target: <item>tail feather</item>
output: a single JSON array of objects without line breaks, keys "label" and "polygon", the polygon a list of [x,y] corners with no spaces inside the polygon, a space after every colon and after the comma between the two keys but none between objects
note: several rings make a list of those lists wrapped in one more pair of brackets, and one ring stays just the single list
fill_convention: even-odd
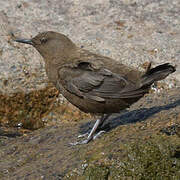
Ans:
[{"label": "tail feather", "polygon": [[150,86],[155,82],[161,80],[165,78],[170,74],[176,71],[175,67],[171,65],[168,63],[164,64],[163,64],[151,69],[150,70],[150,65],[148,68],[146,73],[141,77],[140,82],[140,86],[139,84],[138,88],[127,90],[127,89],[123,92],[121,92],[121,98],[127,99],[128,98],[139,98],[143,96],[144,94],[148,93]]},{"label": "tail feather", "polygon": [[166,78],[168,75],[176,71],[176,68],[168,63],[166,63],[161,65],[160,65],[154,68],[148,70],[141,78],[141,87],[149,86],[155,82]]}]

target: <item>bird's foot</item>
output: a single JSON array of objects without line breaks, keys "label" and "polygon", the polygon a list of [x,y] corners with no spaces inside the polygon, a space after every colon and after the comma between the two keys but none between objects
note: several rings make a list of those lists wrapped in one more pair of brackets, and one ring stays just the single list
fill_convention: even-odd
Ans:
[{"label": "bird's foot", "polygon": [[[89,136],[86,140],[74,142],[75,143],[70,143],[71,146],[82,145],[83,144],[87,144],[92,140],[96,139],[98,137],[102,134],[106,132],[107,131],[101,130],[103,131],[100,131],[94,135],[93,136]],[[88,135],[90,133],[84,133],[86,134],[79,135],[78,138],[80,138]]]},{"label": "bird's foot", "polygon": [[93,140],[101,136],[101,134],[105,133],[107,131],[104,130],[102,130],[100,131],[93,136]]},{"label": "bird's foot", "polygon": [[89,135],[88,131],[87,133],[81,134],[77,137],[79,138],[81,138],[85,137]]},{"label": "bird's foot", "polygon": [[83,144],[87,144],[89,142],[87,138],[86,140],[74,142],[75,143],[70,143],[71,146],[82,145]]},{"label": "bird's foot", "polygon": [[100,136],[100,134],[104,133],[105,131],[103,130],[99,131],[99,129],[102,125],[104,121],[105,120],[106,120],[109,115],[109,114],[105,116],[102,116],[99,120],[98,118],[94,125],[90,132],[90,133],[86,133],[82,135],[78,136],[78,138],[80,138],[86,136],[88,134],[88,136],[86,140],[81,141],[69,144],[74,146],[76,145],[85,144],[86,144],[90,142],[91,140],[95,139]]}]

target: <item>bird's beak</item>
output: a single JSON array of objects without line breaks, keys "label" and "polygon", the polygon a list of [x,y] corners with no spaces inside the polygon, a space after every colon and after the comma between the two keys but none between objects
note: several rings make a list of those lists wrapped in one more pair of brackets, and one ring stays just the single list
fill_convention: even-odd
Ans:
[{"label": "bird's beak", "polygon": [[14,41],[21,43],[23,43],[33,45],[33,43],[31,39],[15,39]]}]

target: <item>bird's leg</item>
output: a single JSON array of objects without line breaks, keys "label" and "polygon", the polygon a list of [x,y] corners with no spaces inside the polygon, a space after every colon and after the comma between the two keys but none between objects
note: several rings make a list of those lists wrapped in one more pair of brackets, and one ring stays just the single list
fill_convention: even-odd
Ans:
[{"label": "bird's leg", "polygon": [[108,117],[112,114],[103,114],[101,118],[102,118],[101,122],[96,130],[97,131],[100,127],[101,129],[101,127],[104,123],[107,118],[108,120]]},{"label": "bird's leg", "polygon": [[[100,129],[106,119],[108,119],[108,118],[111,114],[107,114],[105,115],[105,114],[102,117],[103,118],[103,121],[101,121],[101,122],[96,130],[97,133],[93,136],[93,140],[100,136],[102,134],[106,132],[105,130],[100,130],[99,132],[98,129]],[[98,131],[98,132],[97,132]]]},{"label": "bird's leg", "polygon": [[93,139],[94,135],[95,134],[97,129],[101,126],[102,126],[102,125],[107,118],[108,118],[110,114],[106,114],[108,115],[104,115],[99,119],[97,120],[88,136],[86,140],[79,142],[71,143],[71,145],[86,144],[88,143]]},{"label": "bird's leg", "polygon": [[106,132],[105,130],[102,130],[100,131],[93,136],[93,140],[100,136],[102,134]]},{"label": "bird's leg", "polygon": [[[96,131],[102,126],[105,120],[106,119],[111,115],[109,114],[106,115],[104,114],[101,116],[100,123],[96,129]],[[89,132],[89,131],[83,134],[78,135],[78,138],[82,138],[87,136],[87,138],[90,134],[92,130]],[[104,132],[106,131],[101,131]],[[96,120],[96,122],[97,122],[97,121]],[[94,124],[94,126],[95,126],[95,125]],[[93,128],[92,127],[92,129],[93,129]]]}]

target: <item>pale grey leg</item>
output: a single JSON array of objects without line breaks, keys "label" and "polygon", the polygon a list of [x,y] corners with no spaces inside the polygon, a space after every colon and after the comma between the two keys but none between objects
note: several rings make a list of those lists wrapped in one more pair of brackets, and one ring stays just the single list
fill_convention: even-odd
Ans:
[{"label": "pale grey leg", "polygon": [[102,118],[101,122],[98,127],[99,128],[102,126],[106,119],[108,119],[108,117],[112,114],[106,114],[102,115],[101,119]]},{"label": "pale grey leg", "polygon": [[109,114],[105,115],[104,115],[99,119],[97,120],[88,136],[86,140],[79,142],[71,143],[71,145],[86,144],[90,142],[93,138],[96,131],[101,125],[102,127],[102,125],[106,119],[111,115]]},{"label": "pale grey leg", "polygon": [[[99,128],[103,125],[104,121],[112,114],[107,114],[105,115],[106,114],[102,115],[101,120],[97,128],[96,127],[96,132],[98,129]],[[92,130],[89,132],[87,132],[83,134],[78,135],[78,138],[82,138],[87,137],[89,136]],[[94,128],[95,124],[94,125],[92,129]],[[106,131],[102,130],[103,132],[102,133]],[[99,136],[101,133],[98,135]],[[97,121],[96,120],[96,122],[97,122]],[[98,133],[99,133],[99,132],[98,131]],[[94,138],[93,137],[93,139],[94,139]]]}]

